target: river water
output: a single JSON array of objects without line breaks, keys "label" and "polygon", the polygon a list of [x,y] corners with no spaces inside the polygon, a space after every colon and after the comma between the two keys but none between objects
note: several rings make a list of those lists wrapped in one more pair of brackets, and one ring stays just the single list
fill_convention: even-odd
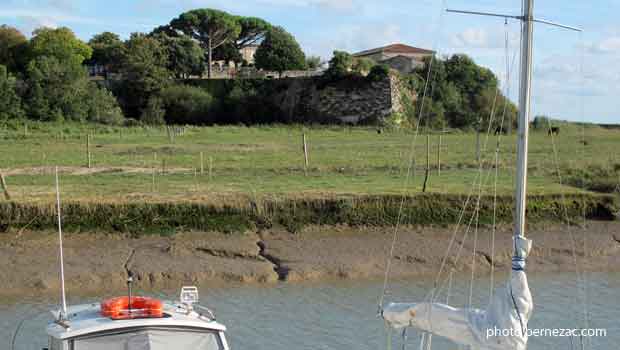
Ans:
[{"label": "river water", "polygon": [[[299,349],[328,350],[383,350],[388,348],[387,333],[381,320],[376,317],[377,300],[382,288],[382,281],[348,281],[343,282],[287,283],[272,285],[239,285],[211,288],[204,285],[201,289],[202,302],[215,309],[219,320],[228,326],[228,340],[234,350],[294,350]],[[576,328],[584,326],[584,309],[589,316],[589,328],[606,328],[607,336],[586,339],[547,337],[530,338],[529,349],[581,349],[582,341],[585,349],[620,349],[620,274],[588,274],[586,283],[577,283],[574,273],[530,275],[530,284],[535,302],[535,310],[529,326],[533,328]],[[55,307],[52,300],[28,300],[21,304],[0,301],[0,349],[11,349],[11,337],[20,320],[25,320],[15,340],[15,350],[40,350],[46,343],[44,329],[51,316],[47,310]],[[427,295],[432,281],[425,279],[392,282],[386,301],[419,301]],[[467,304],[469,296],[469,278],[455,278],[451,294],[451,302],[457,306]],[[473,302],[477,305],[487,304],[489,292],[489,279],[478,279],[474,284]],[[419,333],[408,331],[405,349],[415,350],[419,348]],[[457,349],[450,342],[434,337],[432,349]],[[402,334],[391,334],[393,350],[402,350]],[[70,303],[93,302],[93,297],[70,298]],[[587,291],[587,306],[585,309],[582,300],[584,284]],[[170,299],[176,296],[171,293],[167,293]],[[498,275],[497,280],[506,278]]]}]

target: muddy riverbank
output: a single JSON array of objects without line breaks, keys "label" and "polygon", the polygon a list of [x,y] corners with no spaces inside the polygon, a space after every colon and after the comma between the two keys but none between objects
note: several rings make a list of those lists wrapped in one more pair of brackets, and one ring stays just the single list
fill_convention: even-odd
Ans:
[{"label": "muddy riverbank", "polygon": [[[201,283],[274,283],[278,281],[305,281],[309,280],[379,278],[384,274],[387,254],[395,228],[354,228],[346,226],[314,227],[295,234],[282,230],[271,230],[241,234],[226,234],[211,232],[186,232],[167,237],[159,236],[126,237],[118,234],[92,233],[70,233],[65,236],[65,252],[67,288],[83,292],[124,289],[126,272],[123,267],[131,255],[129,266],[136,275],[138,288],[175,288],[182,284]],[[580,270],[603,272],[620,272],[620,222],[589,222],[587,229],[573,228],[571,233],[564,225],[539,223],[530,228],[528,236],[536,241],[528,266],[528,270],[544,272],[575,271],[576,262]],[[2,284],[0,295],[8,296],[56,294],[58,290],[57,237],[54,231],[10,232],[0,235],[0,280]],[[404,227],[399,230],[395,248],[391,274],[395,277],[432,276],[439,270],[453,235],[455,227]],[[490,228],[480,228],[477,233],[472,227],[464,239],[465,227],[458,230],[446,260],[446,268],[461,271],[475,269],[477,274],[487,274],[492,267],[498,271],[510,268],[511,232],[509,227],[501,227],[495,234],[495,244],[493,249]]]}]

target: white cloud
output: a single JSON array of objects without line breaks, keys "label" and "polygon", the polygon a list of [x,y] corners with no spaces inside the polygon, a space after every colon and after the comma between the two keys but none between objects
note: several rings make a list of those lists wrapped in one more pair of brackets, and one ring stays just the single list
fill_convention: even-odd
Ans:
[{"label": "white cloud", "polygon": [[304,7],[317,7],[326,9],[341,10],[351,10],[355,8],[355,0],[259,0],[259,2],[272,4],[277,5],[285,6]]},{"label": "white cloud", "polygon": [[[449,43],[452,48],[470,48],[493,49],[505,48],[506,37],[504,32],[500,31],[490,31],[484,28],[468,28],[460,33],[454,35],[449,39]],[[509,47],[514,47],[518,41],[518,34],[513,32],[509,32]]]},{"label": "white cloud", "polygon": [[403,41],[403,37],[400,26],[390,23],[375,23],[377,24],[359,25],[351,25],[341,26],[337,29],[322,33],[319,35],[313,35],[308,39],[302,37],[302,43],[304,47],[310,54],[319,55],[325,59],[329,58],[334,50],[346,51],[352,53]]},{"label": "white cloud", "polygon": [[611,54],[620,53],[620,36],[612,36],[595,43],[586,44],[586,48],[590,53],[599,54]]},{"label": "white cloud", "polygon": [[464,31],[454,36],[452,40],[452,45],[459,47],[467,47],[486,48],[489,44],[489,40],[487,32],[485,30],[477,28],[469,28]]}]

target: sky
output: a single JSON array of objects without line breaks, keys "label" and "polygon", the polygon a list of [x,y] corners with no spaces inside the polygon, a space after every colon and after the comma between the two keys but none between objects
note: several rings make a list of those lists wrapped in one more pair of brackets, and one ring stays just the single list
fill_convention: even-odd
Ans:
[{"label": "sky", "polygon": [[[237,15],[261,17],[288,30],[297,38],[307,55],[317,55],[328,60],[334,49],[354,52],[399,42],[414,46],[435,50],[441,55],[460,53],[467,54],[480,64],[491,68],[509,90],[509,97],[516,102],[518,89],[518,59],[513,60],[518,50],[519,23],[511,21],[506,25],[503,19],[445,13],[445,8],[492,12],[518,15],[522,3],[518,0],[247,0],[0,0],[0,23],[15,26],[27,35],[40,26],[56,27],[68,26],[85,42],[95,34],[105,31],[115,32],[125,39],[133,32],[147,32],[190,9],[207,7],[221,9]],[[582,34],[540,24],[535,26],[533,94],[533,115],[545,115],[568,120],[620,124],[620,0],[536,0],[535,13],[537,17],[583,28]],[[508,60],[511,74],[506,76]],[[507,35],[509,49],[505,49]]]}]

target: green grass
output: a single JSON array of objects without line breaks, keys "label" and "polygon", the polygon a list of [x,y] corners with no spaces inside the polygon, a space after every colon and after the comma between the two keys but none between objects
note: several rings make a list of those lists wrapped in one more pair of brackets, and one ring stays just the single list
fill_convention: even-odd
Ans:
[{"label": "green grass", "polygon": [[[49,172],[41,174],[27,169],[37,167],[69,166],[74,168],[62,175],[63,196],[68,199],[129,200],[133,198],[161,200],[210,196],[221,194],[275,195],[324,194],[414,194],[421,191],[426,159],[426,135],[418,135],[414,153],[417,167],[406,184],[407,166],[414,135],[406,132],[386,132],[379,134],[372,128],[277,126],[255,127],[187,127],[185,134],[171,142],[164,128],[123,128],[94,125],[29,123],[27,136],[21,123],[0,127],[0,168],[4,169],[10,190],[16,201],[47,201],[53,198],[53,177]],[[555,138],[560,168],[567,178],[564,185],[559,184],[551,139],[545,132],[533,131],[530,139],[529,194],[579,193],[577,176],[586,176],[575,170],[591,168],[614,168],[606,181],[613,182],[620,163],[620,131],[567,125],[562,127],[562,134]],[[431,135],[431,170],[427,191],[432,193],[459,194],[468,193],[478,172],[475,153],[476,137],[473,133],[443,134],[441,156],[442,171],[439,177],[436,170],[438,135]],[[498,194],[512,194],[516,137],[512,135],[501,138],[499,158]],[[74,175],[86,165],[86,133],[91,133],[92,166],[108,170],[86,175]],[[309,141],[310,167],[304,171],[301,137],[304,131]],[[490,136],[482,159],[494,160],[496,137]],[[495,182],[492,170],[483,192],[490,193]],[[201,151],[204,155],[205,174],[201,176],[199,171]],[[583,131],[588,146],[579,142]],[[212,174],[208,177],[209,159],[212,159]],[[19,174],[13,175],[12,169],[25,169]],[[153,168],[156,174],[153,187]],[[166,173],[161,174],[165,162]]]},{"label": "green grass", "polygon": [[[125,128],[83,124],[38,123],[28,122],[27,134],[23,124],[16,123],[0,126],[0,165],[12,197],[12,202],[0,202],[0,221],[15,227],[52,227],[54,191],[53,166],[61,167],[62,198],[68,207],[65,219],[69,228],[81,229],[94,228],[122,231],[170,232],[183,227],[203,230],[242,231],[252,227],[281,225],[294,232],[307,223],[394,224],[402,193],[406,195],[404,223],[453,223],[467,193],[484,195],[482,219],[491,215],[496,171],[489,167],[495,156],[496,136],[482,137],[484,166],[482,188],[477,186],[476,135],[472,133],[455,133],[442,135],[441,175],[436,171],[438,134],[431,135],[431,169],[426,195],[421,196],[426,160],[426,136],[404,131],[384,131],[381,135],[373,128],[281,126],[244,127],[240,126],[186,127],[184,133],[171,141],[165,128]],[[543,219],[562,217],[560,194],[569,195],[567,203],[571,216],[584,212],[593,217],[612,218],[618,203],[611,197],[620,181],[620,131],[564,123],[561,136],[554,138],[559,159],[556,165],[552,140],[544,131],[531,131],[528,194],[532,195],[528,216]],[[497,180],[497,193],[502,199],[499,216],[507,220],[511,217],[516,136],[501,136]],[[303,132],[309,141],[309,168],[305,170],[301,143]],[[86,134],[91,134],[92,174],[86,167]],[[416,165],[407,181],[407,167],[412,154]],[[199,172],[201,151],[204,155],[204,175]],[[206,215],[208,219],[194,220],[195,215]],[[561,184],[556,170],[558,165],[563,179]],[[209,158],[213,167],[209,176]],[[583,135],[588,145],[580,142]],[[410,149],[415,139],[413,155]]]}]

